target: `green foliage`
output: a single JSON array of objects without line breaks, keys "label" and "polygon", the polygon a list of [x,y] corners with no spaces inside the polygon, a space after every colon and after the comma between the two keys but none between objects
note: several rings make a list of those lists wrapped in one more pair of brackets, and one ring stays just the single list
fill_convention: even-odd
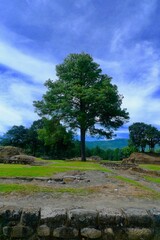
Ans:
[{"label": "green foliage", "polygon": [[145,152],[146,147],[149,146],[149,148],[150,152],[154,152],[155,145],[160,143],[160,133],[157,128],[156,128],[151,125],[146,124],[141,122],[138,122],[133,124],[129,127],[130,137],[130,145],[135,147],[136,149],[140,151]]},{"label": "green foliage", "polygon": [[[123,98],[119,93],[116,85],[111,84],[111,78],[101,73],[102,71],[97,63],[95,63],[90,55],[83,53],[79,54],[71,54],[65,59],[63,63],[56,66],[56,71],[58,79],[57,81],[48,80],[45,84],[47,91],[43,96],[42,101],[35,101],[34,105],[38,114],[41,116],[49,115],[53,118],[57,118],[63,121],[66,125],[72,129],[80,129],[81,141],[81,157],[85,162],[85,137],[87,130],[93,135],[103,135],[109,138],[113,135],[113,130],[115,130],[128,120],[129,116],[125,109],[121,109],[122,99]],[[103,128],[97,128],[97,124]]]},{"label": "green foliage", "polygon": [[67,132],[65,127],[56,119],[53,119],[53,118],[49,120],[48,119],[44,119],[44,124],[43,128],[39,129],[38,132],[38,136],[40,140],[44,142],[44,145],[48,147],[47,151],[47,155],[48,155],[53,158],[56,159],[68,158],[72,156],[73,146],[74,148],[73,139],[73,135],[71,131],[69,131]]},{"label": "green foliage", "polygon": [[14,125],[11,129],[6,132],[1,140],[1,145],[6,146],[8,145],[22,148],[26,147],[26,146],[28,142],[27,135],[28,137],[28,129],[27,129],[23,126],[22,125],[18,126],[16,126]]}]

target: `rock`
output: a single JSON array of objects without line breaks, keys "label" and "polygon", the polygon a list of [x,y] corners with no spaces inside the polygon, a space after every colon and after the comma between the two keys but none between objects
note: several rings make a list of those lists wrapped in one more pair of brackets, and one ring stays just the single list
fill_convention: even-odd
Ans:
[{"label": "rock", "polygon": [[62,227],[54,229],[53,234],[54,237],[63,238],[74,238],[78,236],[78,230],[74,228],[68,227]]},{"label": "rock", "polygon": [[146,228],[140,228],[142,229],[138,228],[129,228],[127,232],[128,238],[128,240],[138,240],[143,239],[148,240],[152,240],[153,235],[151,230]]},{"label": "rock", "polygon": [[0,150],[0,161],[3,162],[7,161],[11,157],[15,155],[18,155],[23,153],[23,150],[19,148],[11,146],[6,146],[2,147],[1,145]]},{"label": "rock", "polygon": [[118,209],[106,208],[99,211],[99,224],[101,228],[106,228],[106,226],[117,226],[115,227],[121,226],[121,228],[124,224],[124,218],[122,213],[121,210]]},{"label": "rock", "polygon": [[130,226],[130,227],[134,226],[135,228],[135,226],[140,227],[150,227],[152,225],[152,221],[151,218],[145,209],[133,208],[127,208],[129,209],[124,209],[123,211],[125,218],[125,226]]},{"label": "rock", "polygon": [[78,228],[82,228],[82,227],[84,228],[89,226],[90,227],[94,226],[93,227],[97,225],[97,219],[98,215],[97,211],[91,210],[77,209],[73,209],[68,212],[68,219],[70,223],[71,226],[76,226]]},{"label": "rock", "polygon": [[24,155],[17,155],[10,157],[10,159],[8,161],[8,163],[14,163],[27,164],[31,164],[35,162],[36,158],[32,156]]},{"label": "rock", "polygon": [[39,226],[37,230],[38,236],[42,237],[46,237],[50,235],[50,228],[46,225],[42,225],[40,226]]},{"label": "rock", "polygon": [[101,235],[101,231],[94,228],[83,228],[81,231],[81,235],[84,237],[91,239],[95,239],[100,238],[102,234]]}]

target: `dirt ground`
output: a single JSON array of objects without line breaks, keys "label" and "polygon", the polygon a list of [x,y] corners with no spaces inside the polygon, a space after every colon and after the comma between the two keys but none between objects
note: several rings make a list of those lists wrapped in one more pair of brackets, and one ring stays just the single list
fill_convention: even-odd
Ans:
[{"label": "dirt ground", "polygon": [[43,186],[48,186],[54,188],[84,188],[93,190],[93,193],[89,194],[76,194],[51,192],[47,193],[42,193],[44,192],[29,194],[30,195],[24,194],[13,193],[7,194],[0,194],[0,205],[10,206],[27,207],[36,207],[42,208],[47,215],[55,208],[65,208],[69,209],[74,208],[100,209],[108,207],[119,208],[135,207],[144,208],[151,208],[160,206],[160,198],[156,199],[147,191],[133,185],[124,182],[115,178],[116,175],[118,175],[129,178],[135,180],[140,183],[147,187],[151,188],[157,192],[160,192],[160,188],[159,184],[152,183],[145,180],[142,173],[138,173],[134,171],[130,170],[114,170],[114,173],[109,173],[97,171],[83,171],[85,172],[74,171],[63,173],[57,175],[52,179],[34,179],[30,181],[26,179],[0,179],[0,183],[17,183],[30,184],[45,187]]}]

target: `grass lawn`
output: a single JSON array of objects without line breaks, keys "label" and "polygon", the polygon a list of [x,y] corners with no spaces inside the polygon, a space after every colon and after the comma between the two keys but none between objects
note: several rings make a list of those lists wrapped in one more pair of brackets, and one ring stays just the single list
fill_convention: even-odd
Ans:
[{"label": "grass lawn", "polygon": [[144,169],[155,171],[160,171],[160,165],[150,164],[140,164],[140,167]]},{"label": "grass lawn", "polygon": [[1,193],[5,193],[18,192],[24,194],[40,192],[61,193],[66,193],[80,195],[86,195],[91,194],[98,191],[97,190],[97,189],[92,188],[94,187],[89,187],[85,188],[81,187],[77,188],[67,187],[56,188],[48,187],[37,186],[32,184],[9,184],[3,183],[5,184],[0,184],[0,191]]},{"label": "grass lawn", "polygon": [[23,165],[15,164],[16,165],[10,164],[0,164],[0,177],[51,177],[56,174],[62,172],[64,172],[74,170],[86,171],[87,170],[95,170],[107,172],[111,172],[112,171],[100,165],[101,164],[91,162],[87,162],[69,161],[65,161],[60,160],[56,161],[50,161],[50,165],[38,166]]}]

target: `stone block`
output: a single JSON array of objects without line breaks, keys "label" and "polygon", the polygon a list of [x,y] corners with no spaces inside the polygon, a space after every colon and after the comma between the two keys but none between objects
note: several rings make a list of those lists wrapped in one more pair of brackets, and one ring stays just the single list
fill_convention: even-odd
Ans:
[{"label": "stone block", "polygon": [[24,226],[29,226],[33,228],[36,228],[38,226],[40,219],[40,209],[38,208],[39,209],[34,208],[30,208],[28,209],[23,209],[21,220],[21,224],[26,225]]},{"label": "stone block", "polygon": [[67,220],[67,216],[66,209],[53,209],[53,210],[47,213],[42,210],[42,217],[41,222],[47,224],[47,225],[53,227],[51,228],[59,227],[65,225]]},{"label": "stone block", "polygon": [[103,240],[114,240],[114,233],[112,228],[106,228],[105,230],[104,228],[103,236]]},{"label": "stone block", "polygon": [[74,228],[70,227],[64,227],[66,226],[54,229],[53,234],[54,237],[61,238],[67,238],[71,239],[72,238],[76,238],[78,235],[78,230]]},{"label": "stone block", "polygon": [[127,231],[128,240],[138,240],[142,239],[147,240],[152,240],[153,238],[153,234],[151,230],[147,228],[129,228]]},{"label": "stone block", "polygon": [[15,222],[21,221],[20,220],[22,212],[22,209],[21,209],[14,207],[6,208],[8,207],[2,207],[4,208],[0,208],[0,220],[1,218],[0,222],[2,222],[3,220],[4,223],[12,221]]},{"label": "stone block", "polygon": [[11,227],[7,226],[3,227],[3,232],[4,236],[6,236],[12,238],[26,238],[32,235],[33,233],[33,229],[29,227],[25,227],[21,225],[16,225],[18,226]]},{"label": "stone block", "polygon": [[160,209],[159,208],[157,209],[158,208],[154,208],[148,211],[151,216],[153,220],[153,224],[157,227],[160,227]]},{"label": "stone block", "polygon": [[102,234],[101,231],[94,228],[84,228],[82,229],[81,230],[81,236],[91,239],[95,239],[100,238]]},{"label": "stone block", "polygon": [[46,237],[50,235],[50,228],[46,225],[42,225],[40,226],[39,226],[37,230],[38,236],[42,237]]},{"label": "stone block", "polygon": [[124,224],[124,218],[122,213],[121,210],[118,209],[106,208],[101,210],[100,209],[98,219],[100,228],[105,229],[105,228],[110,226],[114,226],[118,227],[118,226],[122,227]]},{"label": "stone block", "polygon": [[98,215],[97,211],[90,210],[78,209],[73,209],[68,212],[68,220],[70,225],[73,226],[74,226],[79,229],[79,228],[92,227],[96,227],[98,223],[97,220]]},{"label": "stone block", "polygon": [[145,209],[131,208],[127,208],[129,209],[124,209],[123,211],[125,218],[125,226],[134,227],[150,227],[152,224],[152,219]]}]

